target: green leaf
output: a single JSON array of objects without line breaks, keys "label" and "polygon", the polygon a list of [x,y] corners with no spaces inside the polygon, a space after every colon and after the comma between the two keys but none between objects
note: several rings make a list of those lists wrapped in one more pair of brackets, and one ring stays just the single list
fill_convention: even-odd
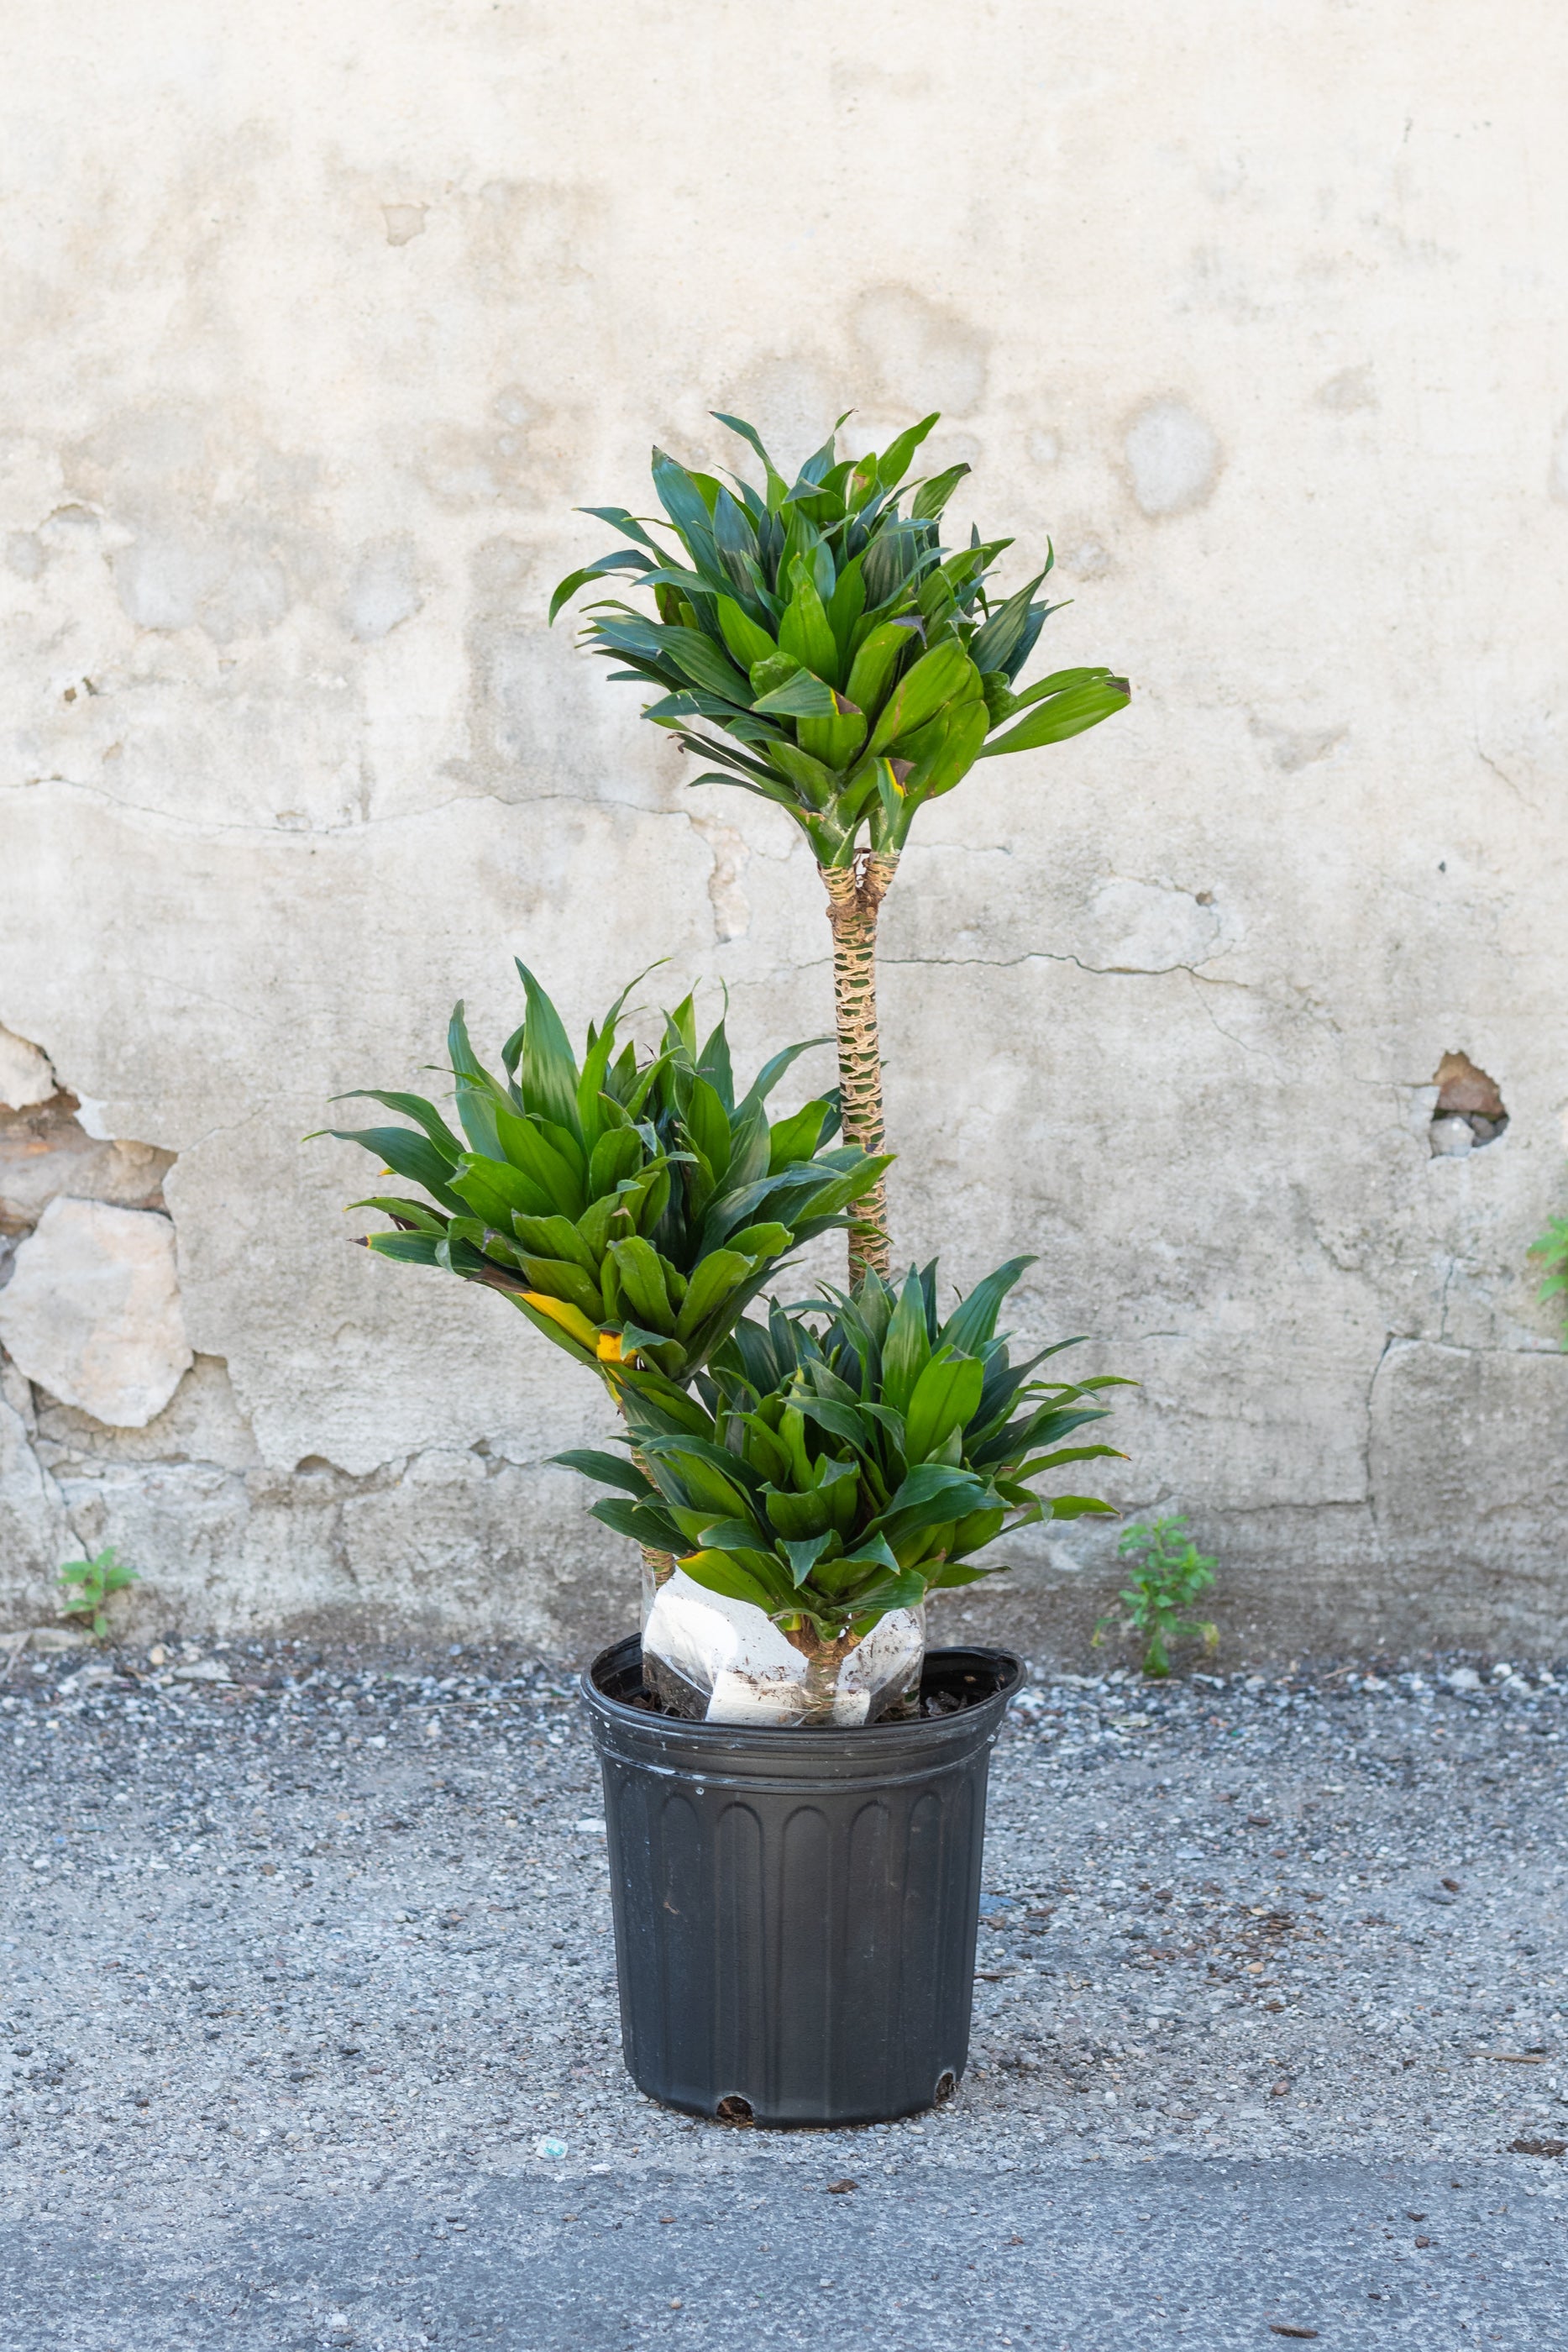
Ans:
[{"label": "green leaf", "polygon": [[366,1088],[351,1090],[332,1099],[371,1099],[416,1122],[454,1166],[465,1148],[431,1104],[423,1098],[409,1093]]},{"label": "green leaf", "polygon": [[952,493],[959,481],[971,472],[970,465],[961,462],[925,482],[915,493],[911,507],[912,517],[921,520],[939,520]]},{"label": "green leaf", "polygon": [[511,1230],[525,1250],[538,1256],[561,1260],[596,1277],[601,1253],[595,1254],[571,1220],[558,1214],[542,1217],[512,1213]]},{"label": "green leaf", "polygon": [[[656,446],[652,456],[652,474],[656,495],[685,541],[698,570],[718,571],[716,550],[713,541],[710,507],[694,476]],[[715,580],[715,587],[723,588],[723,580]]]},{"label": "green leaf", "polygon": [[665,1338],[674,1334],[676,1318],[665,1282],[663,1263],[656,1250],[640,1235],[611,1244],[609,1255],[614,1264],[622,1292],[640,1321]]},{"label": "green leaf", "polygon": [[876,476],[879,488],[884,491],[892,490],[903,480],[915,452],[939,420],[941,412],[933,412],[895,438],[877,460]]},{"label": "green leaf", "polygon": [[780,1539],[780,1547],[788,1558],[795,1585],[798,1589],[806,1582],[822,1554],[833,1539],[831,1530],[802,1540]]},{"label": "green leaf", "polygon": [[666,1512],[651,1501],[637,1503],[619,1497],[603,1497],[592,1506],[591,1515],[621,1534],[649,1549],[674,1551],[680,1548],[681,1533]]},{"label": "green leaf", "polygon": [[779,1537],[793,1541],[801,1541],[831,1532],[834,1522],[830,1497],[816,1489],[802,1493],[768,1487],[764,1490],[763,1500],[769,1524]]},{"label": "green leaf", "polygon": [[1045,576],[1044,570],[993,612],[971,641],[968,653],[978,671],[1006,670],[1024,635],[1030,620],[1030,599]]},{"label": "green leaf", "polygon": [[973,766],[979,754],[991,721],[985,700],[977,698],[950,704],[942,720],[940,739],[924,752],[904,780],[905,799],[912,803],[938,797],[954,789]]},{"label": "green leaf", "polygon": [[792,1247],[795,1234],[790,1227],[780,1222],[770,1221],[749,1225],[729,1237],[727,1244],[729,1249],[752,1260],[761,1257],[777,1258]]},{"label": "green leaf", "polygon": [[593,1449],[571,1449],[549,1457],[552,1462],[573,1468],[583,1475],[621,1489],[643,1501],[649,1499],[652,1490],[648,1480],[633,1463],[625,1458]]},{"label": "green leaf", "polygon": [[716,419],[747,442],[763,463],[768,487],[768,507],[777,513],[788,494],[788,485],[774,465],[755,427],[739,418],[719,412],[710,412]]},{"label": "green leaf", "polygon": [[832,718],[840,714],[843,698],[819,677],[803,668],[797,668],[786,681],[750,704],[751,710],[761,714],[801,718]]},{"label": "green leaf", "polygon": [[721,1097],[706,1077],[699,1076],[693,1080],[684,1122],[691,1141],[708,1165],[716,1189],[722,1190],[730,1165],[732,1143],[730,1118]]},{"label": "green leaf", "polygon": [[769,1133],[769,1172],[775,1172],[798,1162],[810,1161],[816,1150],[831,1117],[831,1106],[826,1100],[810,1101],[793,1115],[771,1126]]},{"label": "green leaf", "polygon": [[416,1231],[441,1234],[446,1230],[448,1220],[444,1214],[408,1197],[395,1196],[369,1196],[348,1204],[349,1209],[373,1209]]},{"label": "green leaf", "polygon": [[691,681],[743,710],[750,699],[746,675],[732,663],[719,646],[698,629],[666,625],[659,631],[661,647]]},{"label": "green leaf", "polygon": [[748,675],[755,663],[777,656],[779,646],[766,630],[752,620],[732,598],[721,596],[716,601],[718,622],[727,645],[737,662]]},{"label": "green leaf", "polygon": [[634,1126],[610,1128],[601,1136],[590,1157],[586,1187],[591,1201],[614,1192],[621,1182],[634,1176],[643,1164],[645,1147]]},{"label": "green leaf", "polygon": [[563,1300],[579,1308],[591,1323],[596,1325],[605,1318],[600,1283],[590,1274],[570,1262],[522,1255],[519,1262],[532,1291]]},{"label": "green leaf", "polygon": [[1002,1301],[1027,1268],[1036,1262],[1032,1255],[1011,1259],[977,1284],[964,1298],[942,1329],[943,1342],[957,1352],[975,1353],[994,1336],[996,1320]]},{"label": "green leaf", "polygon": [[497,1110],[496,1128],[504,1160],[491,1163],[498,1172],[496,1181],[500,1182],[503,1175],[519,1174],[528,1180],[526,1194],[511,1184],[506,1188],[509,1209],[538,1214],[559,1213],[575,1222],[587,1205],[583,1193],[583,1182],[570,1161],[547,1139],[540,1121],[535,1117],[520,1118],[507,1109]]},{"label": "green leaf", "polygon": [[833,797],[836,781],[832,772],[822,763],[796,746],[783,740],[768,745],[768,757],[779,772],[786,776],[810,807],[821,810],[828,807]]},{"label": "green leaf", "polygon": [[846,679],[845,693],[852,703],[870,716],[879,712],[900,661],[904,657],[918,633],[912,623],[890,620],[878,625],[867,635],[854,656]]},{"label": "green leaf", "polygon": [[398,1127],[353,1131],[324,1130],[337,1139],[355,1142],[382,1159],[395,1173],[417,1183],[451,1213],[461,1213],[462,1202],[452,1185],[453,1169],[448,1158],[427,1137]]},{"label": "green leaf", "polygon": [[766,1611],[773,1606],[776,1596],[765,1584],[727,1554],[703,1549],[680,1559],[681,1570],[700,1586],[729,1598],[748,1601]]},{"label": "green leaf", "polygon": [[521,1091],[527,1110],[543,1117],[581,1137],[577,1097],[579,1070],[565,1029],[549,997],[519,958],[515,963],[525,987],[527,1004],[521,1059]]},{"label": "green leaf", "polygon": [[557,587],[551,596],[547,624],[551,626],[562,605],[585,584],[606,574],[622,572],[643,574],[649,570],[648,557],[635,549],[622,549],[601,557],[568,575]]},{"label": "green leaf", "polygon": [[923,1463],[956,1431],[967,1426],[978,1406],[984,1381],[984,1366],[978,1358],[942,1353],[926,1365],[916,1381],[905,1414],[905,1453],[911,1465]]},{"label": "green leaf", "polygon": [[365,1238],[364,1246],[379,1256],[401,1263],[436,1265],[441,1263],[437,1254],[441,1244],[441,1235],[426,1233],[392,1232],[374,1234]]},{"label": "green leaf", "polygon": [[798,556],[791,566],[789,601],[779,623],[779,649],[793,656],[805,668],[835,686],[841,676],[838,647],[823,601],[805,562]]},{"label": "green leaf", "polygon": [[853,633],[864,609],[865,593],[862,561],[857,557],[841,572],[827,606],[828,619],[839,654],[839,663],[834,675],[842,677],[848,667],[850,647]]},{"label": "green leaf", "polygon": [[883,1347],[883,1401],[899,1413],[906,1413],[919,1377],[929,1361],[931,1351],[927,1331],[925,1296],[918,1274],[912,1269],[903,1286]]},{"label": "green leaf", "polygon": [[714,1252],[701,1260],[690,1276],[686,1295],[675,1321],[675,1337],[687,1340],[752,1272],[751,1259],[737,1251],[725,1249]]},{"label": "green leaf", "polygon": [[1057,695],[998,740],[987,743],[978,756],[984,758],[1038,748],[1068,739],[1096,725],[1125,708],[1131,693],[1126,680],[1113,678]]},{"label": "green leaf", "polygon": [[923,656],[898,681],[877,719],[867,746],[868,754],[875,756],[925,722],[972,680],[974,693],[979,692],[978,674],[960,644],[949,640]]}]

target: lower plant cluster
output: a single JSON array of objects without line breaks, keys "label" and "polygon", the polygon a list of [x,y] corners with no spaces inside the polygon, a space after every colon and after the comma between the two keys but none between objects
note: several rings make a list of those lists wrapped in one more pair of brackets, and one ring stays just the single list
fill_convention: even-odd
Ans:
[{"label": "lower plant cluster", "polygon": [[860,1639],[888,1611],[919,1607],[929,1591],[967,1584],[996,1571],[971,1563],[996,1538],[1048,1517],[1063,1520],[1112,1508],[1092,1496],[1039,1496],[1031,1481],[1116,1452],[1108,1444],[1062,1442],[1106,1414],[1095,1393],[1118,1383],[1112,1375],[1074,1382],[1030,1377],[1065,1340],[1015,1365],[995,1323],[1004,1297],[1033,1260],[1019,1257],[985,1277],[944,1321],[936,1305],[936,1264],[910,1272],[897,1290],[873,1272],[851,1293],[831,1291],[822,1306],[771,1307],[767,1326],[742,1320],[689,1395],[646,1369],[623,1374],[629,1457],[572,1450],[558,1459],[621,1491],[596,1506],[596,1517],[649,1549],[678,1556],[685,1574],[710,1591],[760,1607],[782,1627],[826,1642]]}]

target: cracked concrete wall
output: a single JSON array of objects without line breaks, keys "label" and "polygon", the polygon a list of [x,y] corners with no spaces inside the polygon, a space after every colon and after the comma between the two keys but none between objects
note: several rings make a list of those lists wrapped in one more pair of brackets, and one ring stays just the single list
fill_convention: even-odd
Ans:
[{"label": "cracked concrete wall", "polygon": [[[602,1404],[496,1301],[345,1247],[361,1155],[301,1139],[344,1087],[418,1084],[459,994],[490,1043],[514,1024],[510,956],[523,951],[580,1022],[653,956],[730,995],[750,1051],[824,1027],[830,1001],[819,886],[784,818],[741,795],[686,794],[679,759],[543,618],[549,583],[602,541],[574,504],[643,499],[649,439],[710,463],[734,454],[706,409],[739,410],[797,457],[852,403],[856,446],[939,404],[934,462],[972,461],[975,516],[1059,554],[1053,662],[1113,657],[1137,686],[1130,714],[1075,744],[987,767],[925,816],[886,912],[884,993],[898,1242],[963,1281],[1015,1249],[1039,1252],[1018,1318],[1030,1333],[1090,1332],[1094,1362],[1134,1374],[1113,1491],[1131,1509],[1185,1507],[1227,1570],[1218,1605],[1233,1654],[1371,1639],[1552,1648],[1563,1624],[1567,1367],[1523,1253],[1565,1193],[1563,647],[1568,370],[1551,277],[1568,226],[1560,11],[1452,0],[1397,19],[1310,2],[1287,18],[1206,0],[1166,21],[1120,0],[952,12],[665,4],[592,12],[334,0],[253,21],[170,0],[137,11],[19,0],[9,14],[0,182],[8,361],[0,441],[0,1021],[58,1074],[12,1114],[47,1127],[0,1243],[16,1261],[51,1198],[96,1198],[173,1224],[190,1371],[145,1428],[113,1429],[6,1368],[0,1430],[0,1606],[28,1622],[66,1551],[112,1539],[144,1570],[143,1621],[501,1633],[573,1649],[631,1616],[630,1567],[549,1454],[604,1427]],[[962,1604],[1040,1648],[1081,1642],[1108,1580],[1102,1538],[1034,1539],[1013,1595]],[[1433,1156],[1434,1072],[1453,1050],[1499,1082],[1510,1123],[1484,1150]]]}]

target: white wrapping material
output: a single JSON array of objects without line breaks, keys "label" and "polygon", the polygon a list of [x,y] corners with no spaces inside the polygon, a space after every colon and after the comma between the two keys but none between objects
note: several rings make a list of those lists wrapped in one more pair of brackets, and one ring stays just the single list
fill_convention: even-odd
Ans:
[{"label": "white wrapping material", "polygon": [[706,1720],[788,1724],[810,1719],[843,1726],[863,1723],[916,1681],[924,1648],[923,1612],[891,1612],[839,1663],[833,1685],[821,1688],[812,1664],[759,1608],[701,1588],[678,1568],[655,1591],[643,1630],[643,1652],[661,1661],[706,1701]]}]

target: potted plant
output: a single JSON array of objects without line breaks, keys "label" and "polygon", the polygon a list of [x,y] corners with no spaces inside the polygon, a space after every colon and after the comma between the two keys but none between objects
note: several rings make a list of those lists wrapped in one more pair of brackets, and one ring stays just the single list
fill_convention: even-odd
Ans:
[{"label": "potted plant", "polygon": [[[560,583],[550,609],[616,572],[653,597],[651,611],[610,598],[592,606],[586,640],[656,694],[644,714],[714,764],[693,781],[733,782],[787,809],[812,844],[832,927],[839,1088],[770,1123],[766,1098],[805,1045],[786,1049],[740,1093],[721,1023],[700,1048],[690,999],[666,1016],[658,1049],[617,1048],[624,993],[576,1055],[547,994],[521,965],[528,1006],[496,1078],[476,1059],[458,1007],[448,1042],[460,1136],[422,1097],[370,1090],[414,1126],[350,1132],[427,1195],[371,1198],[394,1223],[370,1248],[494,1286],[603,1381],[621,1415],[623,1454],[590,1449],[559,1457],[612,1489],[596,1515],[643,1548],[644,1630],[596,1659],[582,1685],[604,1770],[626,2057],[639,2085],[677,2106],[777,2122],[859,2121],[913,2112],[952,2088],[967,2054],[988,1751],[1020,1665],[1003,1651],[924,1651],[925,1595],[997,1571],[975,1557],[1009,1529],[1109,1508],[1093,1496],[1036,1494],[1034,1482],[1113,1449],[1061,1442],[1103,1414],[1095,1393],[1113,1382],[1031,1378],[1053,1348],[1015,1365],[996,1319],[1029,1258],[1011,1259],[941,1316],[936,1264],[892,1280],[874,978],[877,916],[919,806],[955,787],[977,759],[1065,740],[1124,706],[1127,683],[1095,667],[1016,685],[1051,608],[1035,598],[1051,562],[1005,600],[987,587],[1007,539],[942,547],[940,518],[967,466],[906,483],[933,415],[878,455],[839,460],[832,436],[789,484],[748,424],[723,417],[761,460],[765,487],[724,484],[653,453],[661,520],[593,508],[627,542]],[[834,1223],[849,1228],[849,1288],[747,1318],[791,1251]]]}]

